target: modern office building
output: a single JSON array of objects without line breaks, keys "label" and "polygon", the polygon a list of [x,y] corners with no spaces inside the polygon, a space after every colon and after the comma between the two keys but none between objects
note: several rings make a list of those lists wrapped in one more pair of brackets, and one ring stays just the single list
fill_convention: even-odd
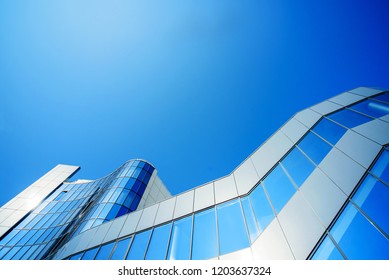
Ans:
[{"label": "modern office building", "polygon": [[98,180],[67,182],[67,178],[77,171],[77,166],[59,165],[45,175],[0,209],[0,259],[198,259],[389,259],[389,141],[389,91],[364,87],[348,91],[296,114],[229,175],[175,196],[170,195],[151,164],[143,160],[130,160],[110,174]]}]

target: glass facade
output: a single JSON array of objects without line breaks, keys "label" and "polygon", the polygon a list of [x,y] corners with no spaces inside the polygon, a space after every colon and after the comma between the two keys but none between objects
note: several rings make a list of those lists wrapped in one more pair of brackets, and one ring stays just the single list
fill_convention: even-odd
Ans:
[{"label": "glass facade", "polygon": [[[7,252],[1,259],[45,259],[55,252],[61,242],[68,240],[80,233],[135,210],[138,206],[140,199],[144,192],[154,169],[149,163],[133,159],[111,174],[101,179],[84,183],[64,183],[51,195],[46,199],[9,233],[0,240],[0,252]],[[103,258],[103,252],[100,252],[92,258]]]},{"label": "glass facade", "polygon": [[[144,228],[140,231],[118,237],[97,246],[67,255],[66,258],[72,260],[106,259],[149,260],[192,260],[217,258],[251,247],[273,222],[279,224],[278,217],[296,194],[301,191],[307,180],[315,170],[322,170],[321,165],[347,131],[387,115],[389,111],[388,93],[383,93],[363,100],[321,117],[272,167],[247,193],[187,214],[178,218]],[[65,183],[2,239],[0,241],[0,259],[43,259],[52,257],[61,245],[89,229],[136,210],[154,169],[151,165],[142,161],[130,161],[110,175],[99,180],[85,183]],[[311,253],[306,256],[312,259],[389,259],[389,224],[387,216],[389,201],[389,149],[384,147],[344,205]]]}]

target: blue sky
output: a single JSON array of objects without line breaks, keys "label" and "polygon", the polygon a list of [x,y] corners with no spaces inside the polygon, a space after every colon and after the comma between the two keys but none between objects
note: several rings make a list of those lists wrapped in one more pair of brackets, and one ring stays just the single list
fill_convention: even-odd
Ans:
[{"label": "blue sky", "polygon": [[59,163],[82,166],[76,178],[97,179],[114,170],[130,158],[144,158],[156,166],[162,179],[173,194],[189,189],[229,173],[296,112],[342,92],[360,86],[373,86],[389,88],[389,10],[387,1],[137,1],[0,1],[0,206]]}]

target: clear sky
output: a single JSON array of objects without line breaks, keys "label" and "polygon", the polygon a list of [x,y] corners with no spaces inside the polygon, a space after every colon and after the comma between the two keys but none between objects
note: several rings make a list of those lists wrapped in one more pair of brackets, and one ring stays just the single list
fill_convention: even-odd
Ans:
[{"label": "clear sky", "polygon": [[82,166],[76,178],[97,179],[114,170],[128,159],[143,158],[154,164],[169,190],[175,194],[228,174],[296,112],[342,92],[360,86],[373,86],[389,88],[389,1],[328,0],[318,1],[245,0],[195,1],[82,1],[23,1],[0,1],[0,206],[59,163]]}]

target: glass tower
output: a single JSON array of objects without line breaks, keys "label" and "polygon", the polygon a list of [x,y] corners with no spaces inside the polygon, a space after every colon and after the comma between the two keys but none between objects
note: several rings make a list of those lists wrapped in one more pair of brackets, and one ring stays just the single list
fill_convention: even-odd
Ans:
[{"label": "glass tower", "polygon": [[[169,193],[151,164],[142,160],[131,160],[110,174],[98,180],[67,182],[66,178],[72,175],[79,167],[59,165],[0,209],[0,259],[105,259],[152,260],[249,259],[389,259],[389,93],[384,90],[364,87],[351,90],[297,113],[230,174],[173,197]],[[37,206],[28,205],[35,198]]]}]

